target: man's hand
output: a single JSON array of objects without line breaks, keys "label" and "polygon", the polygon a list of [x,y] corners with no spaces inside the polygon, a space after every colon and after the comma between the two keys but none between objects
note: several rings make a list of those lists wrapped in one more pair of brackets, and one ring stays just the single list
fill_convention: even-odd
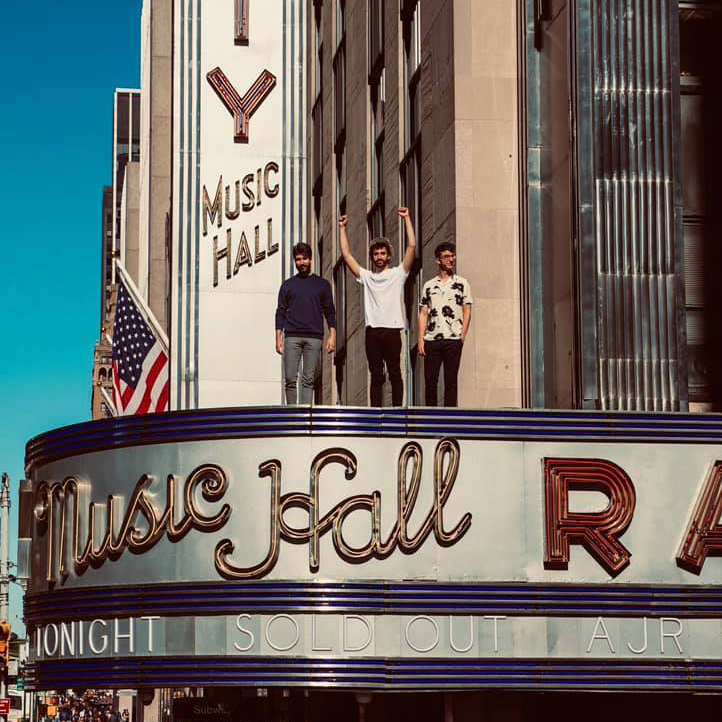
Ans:
[{"label": "man's hand", "polygon": [[339,223],[339,227],[343,228],[347,227],[348,223],[348,215],[341,215],[338,222]]},{"label": "man's hand", "polygon": [[336,349],[336,327],[330,327],[329,332],[325,347],[328,354],[334,353]]},{"label": "man's hand", "polygon": [[418,345],[418,354],[421,356],[425,356],[425,340],[423,336],[419,338]]},{"label": "man's hand", "polygon": [[281,334],[277,334],[276,339],[276,351],[279,355],[283,355],[284,347],[284,340],[282,335]]},{"label": "man's hand", "polygon": [[406,207],[400,206],[398,209],[398,214],[400,217],[405,219],[408,218],[410,219],[410,213],[408,208]]}]

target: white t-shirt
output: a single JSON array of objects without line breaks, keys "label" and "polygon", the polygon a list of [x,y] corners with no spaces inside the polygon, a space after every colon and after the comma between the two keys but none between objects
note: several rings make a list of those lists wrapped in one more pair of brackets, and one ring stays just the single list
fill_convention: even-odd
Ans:
[{"label": "white t-shirt", "polygon": [[375,273],[363,268],[360,269],[360,275],[356,280],[364,287],[364,303],[365,325],[376,328],[405,328],[405,318],[402,301],[404,284],[408,274],[402,264],[393,268],[388,268],[381,272]]}]

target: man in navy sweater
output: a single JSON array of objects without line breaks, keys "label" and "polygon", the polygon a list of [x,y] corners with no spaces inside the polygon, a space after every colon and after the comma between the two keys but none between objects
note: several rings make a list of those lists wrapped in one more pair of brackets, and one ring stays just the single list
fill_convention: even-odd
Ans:
[{"label": "man in navy sweater", "polygon": [[299,366],[302,361],[300,404],[308,405],[312,404],[315,381],[319,370],[324,331],[323,322],[324,317],[329,330],[326,349],[329,354],[335,352],[336,340],[336,323],[334,303],[330,283],[311,272],[312,249],[306,243],[299,243],[292,248],[297,274],[284,282],[279,291],[276,315],[276,352],[283,356],[284,366],[286,401],[289,405],[297,404],[297,381]]}]

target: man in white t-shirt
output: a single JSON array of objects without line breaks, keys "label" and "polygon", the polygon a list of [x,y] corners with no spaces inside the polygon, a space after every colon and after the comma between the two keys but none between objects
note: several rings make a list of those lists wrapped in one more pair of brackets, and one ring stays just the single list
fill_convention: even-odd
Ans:
[{"label": "man in white t-shirt", "polygon": [[404,219],[407,239],[407,246],[401,266],[389,267],[392,256],[391,243],[384,237],[375,238],[370,244],[369,253],[372,268],[369,270],[361,267],[351,253],[347,232],[348,216],[344,215],[339,219],[341,249],[344,261],[364,290],[364,309],[366,330],[365,345],[371,378],[370,399],[371,406],[381,406],[383,386],[385,381],[384,364],[392,386],[392,406],[401,406],[403,402],[403,383],[400,364],[402,343],[401,332],[405,327],[405,318],[403,306],[403,288],[415,258],[416,246],[416,237],[408,209],[400,206],[397,213]]}]

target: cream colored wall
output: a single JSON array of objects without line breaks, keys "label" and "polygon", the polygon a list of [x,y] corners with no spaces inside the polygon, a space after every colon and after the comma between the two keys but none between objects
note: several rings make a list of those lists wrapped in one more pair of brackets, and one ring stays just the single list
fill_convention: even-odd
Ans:
[{"label": "cream colored wall", "polygon": [[509,0],[454,0],[453,28],[454,42],[456,233],[459,273],[470,282],[474,298],[471,332],[466,342],[459,379],[459,404],[468,407],[519,407],[521,402],[520,300],[519,267],[519,181],[517,71],[517,6]]},{"label": "cream colored wall", "polygon": [[139,280],[139,240],[140,234],[139,230],[140,210],[140,164],[136,162],[129,162],[125,168],[125,176],[123,186],[121,206],[121,237],[124,250],[124,266],[136,285]]},{"label": "cream colored wall", "polygon": [[165,330],[170,330],[167,315],[168,274],[169,260],[166,247],[166,219],[171,209],[171,153],[172,47],[172,0],[144,0],[141,26],[142,46],[141,59],[142,96],[141,111],[141,212],[139,274],[139,289],[159,322]]}]

